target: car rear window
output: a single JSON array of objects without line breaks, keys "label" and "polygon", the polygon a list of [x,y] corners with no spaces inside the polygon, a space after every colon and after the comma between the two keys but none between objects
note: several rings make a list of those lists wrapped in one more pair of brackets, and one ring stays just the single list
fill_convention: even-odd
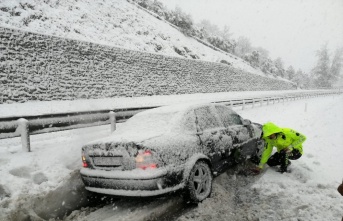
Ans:
[{"label": "car rear window", "polygon": [[126,122],[119,128],[118,127],[118,132],[123,132],[127,131],[138,133],[143,133],[156,131],[157,132],[165,132],[169,130],[170,130],[172,124],[175,117],[174,113],[155,113],[151,114],[137,115],[131,118]]},{"label": "car rear window", "polygon": [[199,126],[201,130],[203,130],[220,127],[221,126],[220,124],[213,113],[211,112],[210,107],[202,107],[195,110],[195,113],[197,117],[198,126]]},{"label": "car rear window", "polygon": [[226,127],[234,125],[242,125],[241,117],[238,115],[233,111],[225,107],[220,106],[216,106],[216,107],[218,114],[224,125]]}]

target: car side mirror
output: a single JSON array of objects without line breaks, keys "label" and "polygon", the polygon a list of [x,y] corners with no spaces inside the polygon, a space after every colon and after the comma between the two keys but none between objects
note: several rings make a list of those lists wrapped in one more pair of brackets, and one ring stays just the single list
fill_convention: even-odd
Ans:
[{"label": "car side mirror", "polygon": [[251,121],[247,119],[243,119],[243,122],[242,122],[244,126],[249,126],[251,123]]}]

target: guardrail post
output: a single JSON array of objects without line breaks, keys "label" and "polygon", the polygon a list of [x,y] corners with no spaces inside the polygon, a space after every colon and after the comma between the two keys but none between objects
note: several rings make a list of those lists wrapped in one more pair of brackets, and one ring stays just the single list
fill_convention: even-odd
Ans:
[{"label": "guardrail post", "polygon": [[267,105],[269,105],[269,97],[267,97]]},{"label": "guardrail post", "polygon": [[230,102],[230,107],[233,108],[233,103],[231,99]]},{"label": "guardrail post", "polygon": [[245,106],[245,100],[243,99],[242,103],[243,101],[242,106],[242,110],[244,110]]},{"label": "guardrail post", "polygon": [[111,111],[109,113],[111,125],[111,132],[114,132],[116,129],[116,117],[115,112]]},{"label": "guardrail post", "polygon": [[305,112],[307,112],[307,101],[305,104]]},{"label": "guardrail post", "polygon": [[253,97],[252,102],[252,108],[254,108],[255,103],[255,99]]},{"label": "guardrail post", "polygon": [[23,118],[21,118],[17,120],[18,124],[19,130],[21,134],[22,149],[27,152],[29,152],[31,151],[30,146],[29,126],[29,121]]},{"label": "guardrail post", "polygon": [[263,104],[263,98],[260,98],[260,106],[264,105]]}]

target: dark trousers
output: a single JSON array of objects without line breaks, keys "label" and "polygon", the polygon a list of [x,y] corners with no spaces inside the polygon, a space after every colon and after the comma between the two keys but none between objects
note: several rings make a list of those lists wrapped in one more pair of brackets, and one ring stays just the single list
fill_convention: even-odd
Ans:
[{"label": "dark trousers", "polygon": [[284,151],[277,152],[270,157],[267,162],[268,165],[272,167],[273,166],[275,166],[280,165],[280,169],[286,171],[289,164],[289,160],[295,160],[299,159],[302,155],[298,150],[294,149],[288,154]]}]

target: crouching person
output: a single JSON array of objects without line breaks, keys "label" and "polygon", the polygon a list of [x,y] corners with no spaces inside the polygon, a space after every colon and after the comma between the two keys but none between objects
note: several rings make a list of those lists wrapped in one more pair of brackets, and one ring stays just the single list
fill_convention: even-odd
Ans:
[{"label": "crouching person", "polygon": [[[305,136],[300,133],[289,128],[281,128],[270,122],[267,123],[262,126],[263,134],[263,138],[265,142],[265,146],[262,155],[259,166],[253,169],[253,172],[258,175],[266,163],[272,167],[276,166],[280,166],[279,172],[283,173],[287,171],[288,167],[290,164],[290,160],[296,160],[300,158],[303,153],[303,149],[302,145],[306,138]],[[277,152],[271,156],[272,151],[274,146],[277,148]]]}]

